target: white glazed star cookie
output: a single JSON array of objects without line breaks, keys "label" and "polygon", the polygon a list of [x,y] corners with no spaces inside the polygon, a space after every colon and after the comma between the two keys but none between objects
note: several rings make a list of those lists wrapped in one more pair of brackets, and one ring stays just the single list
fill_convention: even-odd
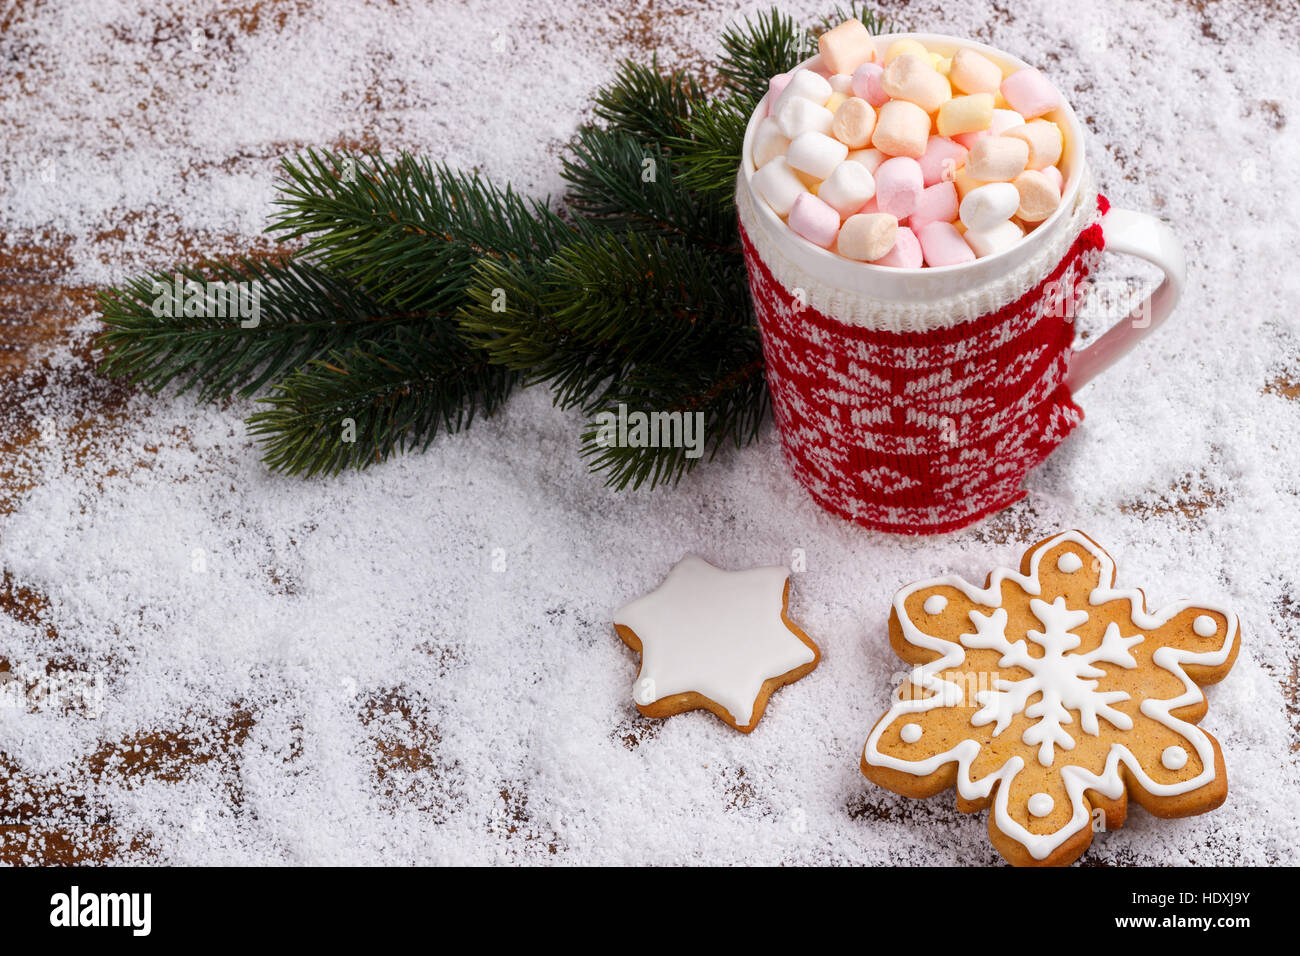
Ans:
[{"label": "white glazed star cookie", "polygon": [[992,806],[988,824],[991,842],[1008,861],[1018,865],[1065,865],[1087,850],[1095,830],[1122,826],[1130,797],[1156,816],[1177,817],[1210,811],[1224,802],[1228,787],[1218,741],[1195,725],[1208,712],[1201,686],[1224,678],[1240,647],[1238,617],[1226,608],[1183,601],[1148,614],[1141,590],[1115,590],[1115,565],[1103,549],[1081,532],[1070,531],[1042,541],[1023,556],[1021,573],[999,567],[981,589],[958,577],[943,577],[904,587],[895,597],[890,622],[891,644],[900,657],[916,666],[870,734],[861,759],[861,771],[875,783],[906,796],[927,797],[956,785],[958,808],[969,813]]},{"label": "white glazed star cookie", "polygon": [[819,648],[787,615],[789,586],[787,569],[776,565],[732,572],[720,569],[690,553],[674,565],[661,587],[623,606],[614,615],[615,630],[629,647],[642,654],[641,669],[633,686],[633,701],[646,717],[664,717],[694,709],[707,709],[740,732],[749,733],[758,724],[772,691],[813,671],[820,659]]}]

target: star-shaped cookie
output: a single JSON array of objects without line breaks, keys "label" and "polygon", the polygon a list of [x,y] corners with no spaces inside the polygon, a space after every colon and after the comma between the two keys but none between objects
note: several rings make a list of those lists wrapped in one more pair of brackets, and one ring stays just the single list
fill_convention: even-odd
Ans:
[{"label": "star-shaped cookie", "polygon": [[777,565],[732,572],[720,569],[690,553],[674,565],[661,587],[623,606],[614,615],[614,628],[626,644],[642,656],[640,672],[633,686],[633,700],[643,715],[657,718],[704,708],[744,734],[752,731],[763,714],[769,697],[779,686],[797,680],[813,670],[821,659],[818,646],[788,618],[789,570]]}]

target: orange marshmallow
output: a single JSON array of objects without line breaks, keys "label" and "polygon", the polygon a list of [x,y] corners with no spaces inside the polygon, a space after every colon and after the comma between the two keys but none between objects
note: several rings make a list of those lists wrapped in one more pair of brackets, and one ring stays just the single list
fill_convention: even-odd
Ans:
[{"label": "orange marshmallow", "polygon": [[1054,166],[1060,160],[1063,149],[1063,136],[1058,124],[1046,120],[1036,119],[1022,125],[1006,130],[1002,135],[1024,140],[1029,147],[1028,170],[1041,170],[1049,166]]},{"label": "orange marshmallow", "polygon": [[935,112],[943,103],[951,98],[952,94],[948,80],[931,65],[927,58],[909,54],[902,54],[891,61],[886,67],[881,79],[882,87],[891,97],[911,102],[919,106],[928,114]]},{"label": "orange marshmallow", "polygon": [[878,112],[871,142],[874,147],[889,156],[906,156],[917,159],[924,155],[930,132],[930,117],[921,107],[907,100],[891,100],[883,105]]},{"label": "orange marshmallow", "polygon": [[948,75],[952,85],[965,94],[974,94],[983,93],[994,94],[998,93],[1003,77],[1002,71],[998,65],[974,49],[964,48],[954,54]]},{"label": "orange marshmallow", "polygon": [[1019,205],[1016,213],[1017,217],[1026,223],[1037,223],[1047,218],[1054,212],[1061,202],[1061,193],[1054,180],[1041,171],[1033,170],[1026,170],[1016,177],[1013,183],[1019,194]]},{"label": "orange marshmallow", "polygon": [[823,63],[834,74],[851,74],[861,65],[872,60],[874,53],[871,34],[859,19],[849,19],[822,34],[818,39],[819,52]]},{"label": "orange marshmallow", "polygon": [[972,178],[981,182],[1009,182],[1026,169],[1029,156],[1029,146],[1024,140],[1005,136],[987,136],[977,140],[971,148],[964,168]]},{"label": "orange marshmallow", "polygon": [[870,144],[876,123],[876,112],[866,100],[855,97],[844,100],[835,111],[831,130],[834,137],[853,150],[866,148]]}]

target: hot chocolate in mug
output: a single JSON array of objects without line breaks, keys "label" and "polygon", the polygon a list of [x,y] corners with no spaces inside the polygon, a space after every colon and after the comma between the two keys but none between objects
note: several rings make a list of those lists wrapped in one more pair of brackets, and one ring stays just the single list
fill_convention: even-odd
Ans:
[{"label": "hot chocolate in mug", "polygon": [[[1083,419],[1073,394],[1163,322],[1179,299],[1186,273],[1181,245],[1169,227],[1145,214],[1112,208],[1097,191],[1086,163],[1082,125],[1066,102],[1046,115],[1063,130],[1063,199],[1055,213],[1017,243],[984,258],[951,267],[904,269],[847,260],[796,235],[753,190],[751,148],[757,126],[768,112],[765,97],[747,126],[736,198],[750,288],[757,314],[776,425],[795,477],[825,509],[871,529],[908,534],[942,533],[964,527],[1024,497],[1023,480]],[[1074,318],[1104,251],[1138,256],[1162,268],[1165,278],[1149,298],[1085,348],[1074,348]],[[908,36],[946,57],[962,47],[973,48],[1008,69],[1024,68],[1023,61],[984,45],[938,34],[896,34],[874,38],[879,59],[892,42]]]}]

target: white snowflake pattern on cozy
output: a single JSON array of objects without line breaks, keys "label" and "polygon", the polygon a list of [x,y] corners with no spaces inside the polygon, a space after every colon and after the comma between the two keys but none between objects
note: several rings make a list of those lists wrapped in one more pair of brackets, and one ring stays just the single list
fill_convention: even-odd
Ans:
[{"label": "white snowflake pattern on cozy", "polygon": [[1100,195],[1078,217],[1077,233],[1054,266],[1050,258],[1028,289],[994,311],[920,330],[869,326],[815,309],[804,290],[790,289],[773,275],[775,249],[759,252],[742,191],[737,197],[749,283],[761,331],[769,391],[782,444],[797,480],[829,511],[870,528],[894,533],[931,534],[957,530],[1024,497],[1023,480],[1084,418],[1065,383],[1074,331],[1072,319],[1105,247],[1100,218],[1110,206]]}]

